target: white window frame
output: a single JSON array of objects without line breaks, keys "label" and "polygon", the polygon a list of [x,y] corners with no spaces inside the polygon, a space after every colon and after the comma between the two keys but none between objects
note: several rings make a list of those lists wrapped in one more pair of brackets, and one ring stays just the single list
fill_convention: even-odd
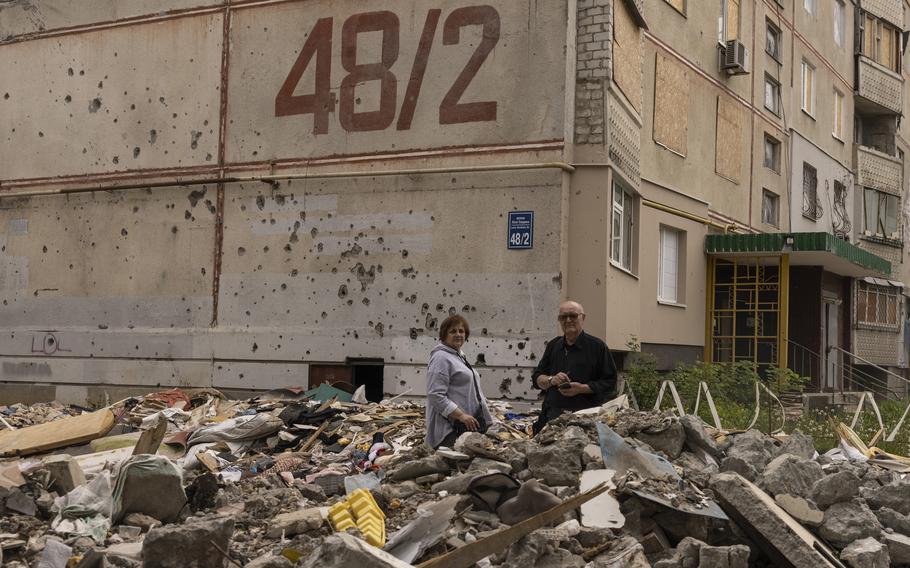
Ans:
[{"label": "white window frame", "polygon": [[[776,61],[780,63],[781,62],[782,42],[782,31],[774,24],[770,20],[766,20],[766,28],[765,51],[769,55]],[[768,38],[773,36],[774,40],[774,50],[770,50]]]},{"label": "white window frame", "polygon": [[816,67],[806,60],[802,60],[801,69],[802,86],[801,91],[801,107],[803,111],[814,118],[815,112],[815,101],[817,88],[816,75]]},{"label": "white window frame", "polygon": [[614,180],[613,189],[611,224],[611,263],[626,271],[633,273],[635,262],[635,215],[636,197],[632,192],[621,185],[618,181]]},{"label": "white window frame", "polygon": [[838,47],[843,48],[845,44],[846,24],[846,9],[844,0],[834,0],[834,13],[833,24],[834,22],[833,38],[835,43]]},{"label": "white window frame", "polygon": [[[863,224],[865,236],[896,240],[900,240],[900,198],[896,195],[864,186],[863,191]],[[870,229],[870,224],[874,225]]]},{"label": "white window frame", "polygon": [[[775,79],[766,73],[765,76],[765,83],[763,101],[764,107],[776,116],[780,116],[780,83]],[[768,106],[768,102],[767,98],[769,85],[773,88],[773,106]]]},{"label": "white window frame", "polygon": [[660,226],[659,251],[658,278],[658,302],[680,305],[684,303],[680,301],[680,294],[684,291],[681,285],[681,278],[684,274],[682,248],[685,242],[684,233],[677,229],[665,226]]},{"label": "white window frame", "polygon": [[[763,165],[768,169],[778,174],[780,173],[780,162],[781,142],[769,134],[765,132],[763,143]],[[769,145],[773,148],[772,157],[772,163],[770,166],[767,160],[768,156],[767,149]]]},{"label": "white window frame", "polygon": [[817,0],[804,0],[804,8],[807,12],[813,16],[815,16],[817,12]]},{"label": "white window frame", "polygon": [[833,91],[834,105],[833,128],[832,135],[838,140],[843,142],[845,129],[844,120],[845,115],[844,113],[845,97],[836,87]]},{"label": "white window frame", "polygon": [[[779,217],[780,196],[766,188],[763,188],[762,193],[762,210],[761,208],[762,223],[775,227],[779,227]],[[770,211],[766,206],[766,200],[774,205]],[[767,211],[770,215],[765,215]]]}]

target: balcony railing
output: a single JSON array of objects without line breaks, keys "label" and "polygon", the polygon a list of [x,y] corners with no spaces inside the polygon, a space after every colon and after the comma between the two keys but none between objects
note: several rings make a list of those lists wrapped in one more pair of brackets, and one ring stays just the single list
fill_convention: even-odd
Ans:
[{"label": "balcony railing", "polygon": [[902,165],[899,159],[869,147],[856,144],[854,148],[854,158],[856,181],[858,185],[893,193],[900,193],[902,186]]},{"label": "balcony railing", "polygon": [[902,113],[902,94],[903,80],[899,74],[888,70],[864,56],[857,56],[857,93],[858,103],[868,102],[882,110],[890,111],[896,114]]}]

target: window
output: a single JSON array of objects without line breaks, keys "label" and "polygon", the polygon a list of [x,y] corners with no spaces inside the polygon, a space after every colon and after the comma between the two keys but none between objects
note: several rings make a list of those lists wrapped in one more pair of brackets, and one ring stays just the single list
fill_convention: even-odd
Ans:
[{"label": "window", "polygon": [[817,0],[804,0],[804,7],[807,12],[814,16],[816,13],[817,4]]},{"label": "window", "polygon": [[769,169],[777,173],[780,173],[780,142],[774,138],[767,134],[764,135],[764,166]]},{"label": "window", "polygon": [[820,203],[818,199],[817,188],[817,169],[810,164],[803,162],[803,216],[813,221],[818,220],[824,214]]},{"label": "window", "polygon": [[862,40],[861,53],[865,56],[893,71],[900,72],[900,48],[901,36],[898,30],[892,26],[868,14],[864,14],[861,21],[862,31]]},{"label": "window", "polygon": [[664,0],[679,12],[685,15],[686,0]]},{"label": "window", "polygon": [[780,95],[780,84],[773,78],[766,74],[765,77],[764,102],[764,107],[776,115],[780,115],[779,107]]},{"label": "window", "polygon": [[721,44],[726,44],[727,41],[739,39],[740,17],[740,4],[741,0],[720,0],[720,14],[718,20],[718,39]]},{"label": "window", "polygon": [[847,202],[848,196],[845,184],[838,180],[833,180],[834,194],[834,202],[832,207],[833,227],[835,236],[849,241],[850,233],[852,226],[847,209]]},{"label": "window", "polygon": [[844,47],[845,27],[845,5],[843,0],[835,0],[834,5],[834,40],[837,46]]},{"label": "window", "polygon": [[613,189],[612,232],[611,245],[611,260],[628,271],[633,271],[633,233],[635,201],[633,195],[618,184],[614,182]]},{"label": "window", "polygon": [[802,66],[802,109],[811,116],[814,116],[815,86],[815,67],[803,59]]},{"label": "window", "polygon": [[868,188],[864,188],[864,234],[868,236],[874,236],[882,238],[898,239],[898,213],[899,201],[898,196]]},{"label": "window", "polygon": [[836,89],[834,91],[834,115],[833,136],[839,140],[844,141],[844,95]]},{"label": "window", "polygon": [[766,43],[765,48],[766,52],[779,62],[781,59],[781,30],[778,28],[770,22],[766,22]]},{"label": "window", "polygon": [[762,198],[762,208],[761,212],[762,218],[762,223],[777,227],[779,226],[779,196],[776,194],[766,189],[763,189]]},{"label": "window", "polygon": [[685,270],[684,252],[685,248],[685,233],[669,227],[660,227],[659,281],[658,300],[662,302],[675,303],[683,303],[679,300],[684,297],[683,281]]},{"label": "window", "polygon": [[860,326],[875,327],[873,328],[898,330],[900,326],[901,296],[897,287],[885,285],[880,285],[862,281],[857,281],[856,294],[856,321]]}]

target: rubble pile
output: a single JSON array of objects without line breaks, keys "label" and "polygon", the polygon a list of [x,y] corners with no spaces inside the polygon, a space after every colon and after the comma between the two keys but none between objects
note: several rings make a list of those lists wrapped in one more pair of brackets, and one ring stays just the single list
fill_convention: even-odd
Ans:
[{"label": "rubble pile", "polygon": [[418,402],[394,400],[373,403],[324,385],[309,392],[282,388],[245,401],[229,400],[215,390],[171,390],[125,400],[92,412],[50,404],[0,408],[7,422],[0,429],[0,563],[7,567],[90,568],[144,566],[218,568],[458,566],[634,568],[791,566],[871,568],[910,565],[910,465],[910,460],[868,447],[846,425],[837,425],[841,447],[819,456],[810,437],[798,432],[772,437],[759,432],[721,432],[708,428],[699,417],[629,410],[622,397],[601,407],[560,416],[533,439],[528,433],[533,416],[512,413],[506,405],[493,404],[496,421],[485,434],[467,432],[450,448],[431,449],[424,444],[424,407]]}]

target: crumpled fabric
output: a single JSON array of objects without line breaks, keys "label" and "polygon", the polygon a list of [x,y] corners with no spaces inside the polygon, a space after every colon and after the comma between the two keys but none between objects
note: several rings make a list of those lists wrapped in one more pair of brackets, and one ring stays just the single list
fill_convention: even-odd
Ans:
[{"label": "crumpled fabric", "polygon": [[67,494],[56,499],[52,508],[57,514],[51,524],[51,529],[56,533],[69,536],[88,536],[100,544],[104,542],[111,524],[114,502],[111,483],[110,472],[105,470],[98,474],[91,482],[77,487]]},{"label": "crumpled fabric", "polygon": [[266,437],[280,430],[284,424],[281,419],[268,413],[260,413],[249,416],[239,416],[211,426],[201,428],[192,433],[187,442],[188,446],[209,442],[252,440]]},{"label": "crumpled fabric", "polygon": [[112,493],[113,501],[113,519],[118,522],[126,515],[133,512],[145,514],[165,523],[172,522],[176,520],[187,499],[183,486],[182,472],[174,463],[164,456],[141,454],[132,457],[121,464]]}]

